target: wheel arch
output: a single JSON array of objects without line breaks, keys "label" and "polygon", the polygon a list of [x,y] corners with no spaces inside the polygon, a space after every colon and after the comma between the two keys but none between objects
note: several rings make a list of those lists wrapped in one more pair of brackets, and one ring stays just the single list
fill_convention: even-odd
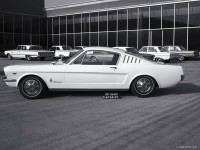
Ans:
[{"label": "wheel arch", "polygon": [[26,74],[22,75],[18,80],[17,85],[19,87],[20,84],[24,78],[32,76],[40,78],[44,83],[46,87],[46,89],[48,89],[48,85],[44,79],[40,76],[36,74]]},{"label": "wheel arch", "polygon": [[159,88],[159,84],[157,80],[154,78],[156,77],[150,74],[138,74],[132,78],[130,84],[129,85],[129,89],[130,89],[132,84],[138,77],[147,76],[152,78],[158,88]]}]

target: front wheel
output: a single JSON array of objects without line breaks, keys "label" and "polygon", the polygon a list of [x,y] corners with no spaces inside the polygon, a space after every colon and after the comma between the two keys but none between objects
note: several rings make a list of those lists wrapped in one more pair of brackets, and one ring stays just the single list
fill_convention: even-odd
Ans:
[{"label": "front wheel", "polygon": [[19,85],[19,90],[22,96],[23,96],[28,99],[36,99],[42,97],[42,96],[44,93],[46,88],[45,88],[46,86],[43,80],[38,77],[34,76],[29,76],[22,79],[22,80]]},{"label": "front wheel", "polygon": [[155,58],[155,61],[158,62],[163,62],[165,61],[161,58]]},{"label": "front wheel", "polygon": [[177,59],[180,61],[184,61],[185,60],[185,56],[181,56]]},{"label": "front wheel", "polygon": [[156,87],[156,83],[155,83],[154,79],[148,76],[141,76],[137,78],[136,78],[132,83],[130,88],[133,94],[134,92],[137,96],[142,97],[146,97],[152,95],[155,91]]},{"label": "front wheel", "polygon": [[11,54],[8,54],[7,56],[9,60],[12,60],[13,58]]}]

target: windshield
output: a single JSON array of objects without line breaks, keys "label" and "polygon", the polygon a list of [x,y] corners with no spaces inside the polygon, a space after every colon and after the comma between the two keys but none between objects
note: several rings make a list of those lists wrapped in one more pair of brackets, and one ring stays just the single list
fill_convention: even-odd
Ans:
[{"label": "windshield", "polygon": [[83,52],[83,50],[79,50],[77,53],[68,59],[67,59],[65,63],[68,64],[70,62],[77,56],[81,53]]},{"label": "windshield", "polygon": [[166,52],[166,50],[162,47],[159,46],[158,49],[162,52]]},{"label": "windshield", "polygon": [[186,51],[186,50],[183,46],[179,46],[182,51]]},{"label": "windshield", "polygon": [[21,46],[17,46],[16,50],[20,50],[21,48]]},{"label": "windshield", "polygon": [[126,48],[127,52],[136,53],[136,54],[139,53],[137,49],[133,47],[131,48]]},{"label": "windshield", "polygon": [[71,50],[73,49],[69,46],[62,46],[63,50]]}]

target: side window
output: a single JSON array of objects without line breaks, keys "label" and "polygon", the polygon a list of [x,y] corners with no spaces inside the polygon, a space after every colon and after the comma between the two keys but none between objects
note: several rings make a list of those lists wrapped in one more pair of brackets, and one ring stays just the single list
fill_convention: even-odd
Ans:
[{"label": "side window", "polygon": [[56,50],[60,50],[59,46],[58,48],[57,46]]},{"label": "side window", "polygon": [[56,48],[55,47],[51,47],[50,51],[55,51]]},{"label": "side window", "polygon": [[103,51],[88,51],[86,52],[81,56],[77,59],[75,60],[73,64],[92,65],[116,65],[118,61],[119,57],[119,55],[120,54],[111,52]]},{"label": "side window", "polygon": [[21,50],[22,48],[22,50],[26,50],[26,46],[22,46]]},{"label": "side window", "polygon": [[143,47],[140,51],[141,52],[147,52],[147,47]]},{"label": "side window", "polygon": [[148,52],[155,52],[155,51],[154,47],[149,47]]}]

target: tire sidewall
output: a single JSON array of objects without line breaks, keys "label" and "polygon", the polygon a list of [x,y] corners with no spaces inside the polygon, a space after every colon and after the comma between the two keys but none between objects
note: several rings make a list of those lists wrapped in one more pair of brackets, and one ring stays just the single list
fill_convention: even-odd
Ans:
[{"label": "tire sidewall", "polygon": [[[131,85],[131,89],[132,93],[133,93],[140,97],[146,97],[150,96],[154,94],[156,88],[156,84],[153,78],[148,76],[141,76],[139,77],[138,77],[133,81]],[[150,80],[153,85],[152,89],[147,93],[145,94],[139,92],[136,87],[136,84],[138,81],[139,80],[142,78],[148,78]]]},{"label": "tire sidewall", "polygon": [[[22,96],[23,96],[28,99],[37,99],[42,97],[45,91],[45,84],[42,79],[38,78],[40,77],[32,76],[28,76],[30,77],[26,77],[23,79],[22,80],[19,85],[19,90]],[[35,80],[39,83],[41,88],[40,91],[37,95],[33,96],[28,95],[24,90],[24,85],[26,81],[28,81],[29,80]]]},{"label": "tire sidewall", "polygon": [[7,56],[9,60],[12,60],[13,58],[11,54],[8,54]]}]

